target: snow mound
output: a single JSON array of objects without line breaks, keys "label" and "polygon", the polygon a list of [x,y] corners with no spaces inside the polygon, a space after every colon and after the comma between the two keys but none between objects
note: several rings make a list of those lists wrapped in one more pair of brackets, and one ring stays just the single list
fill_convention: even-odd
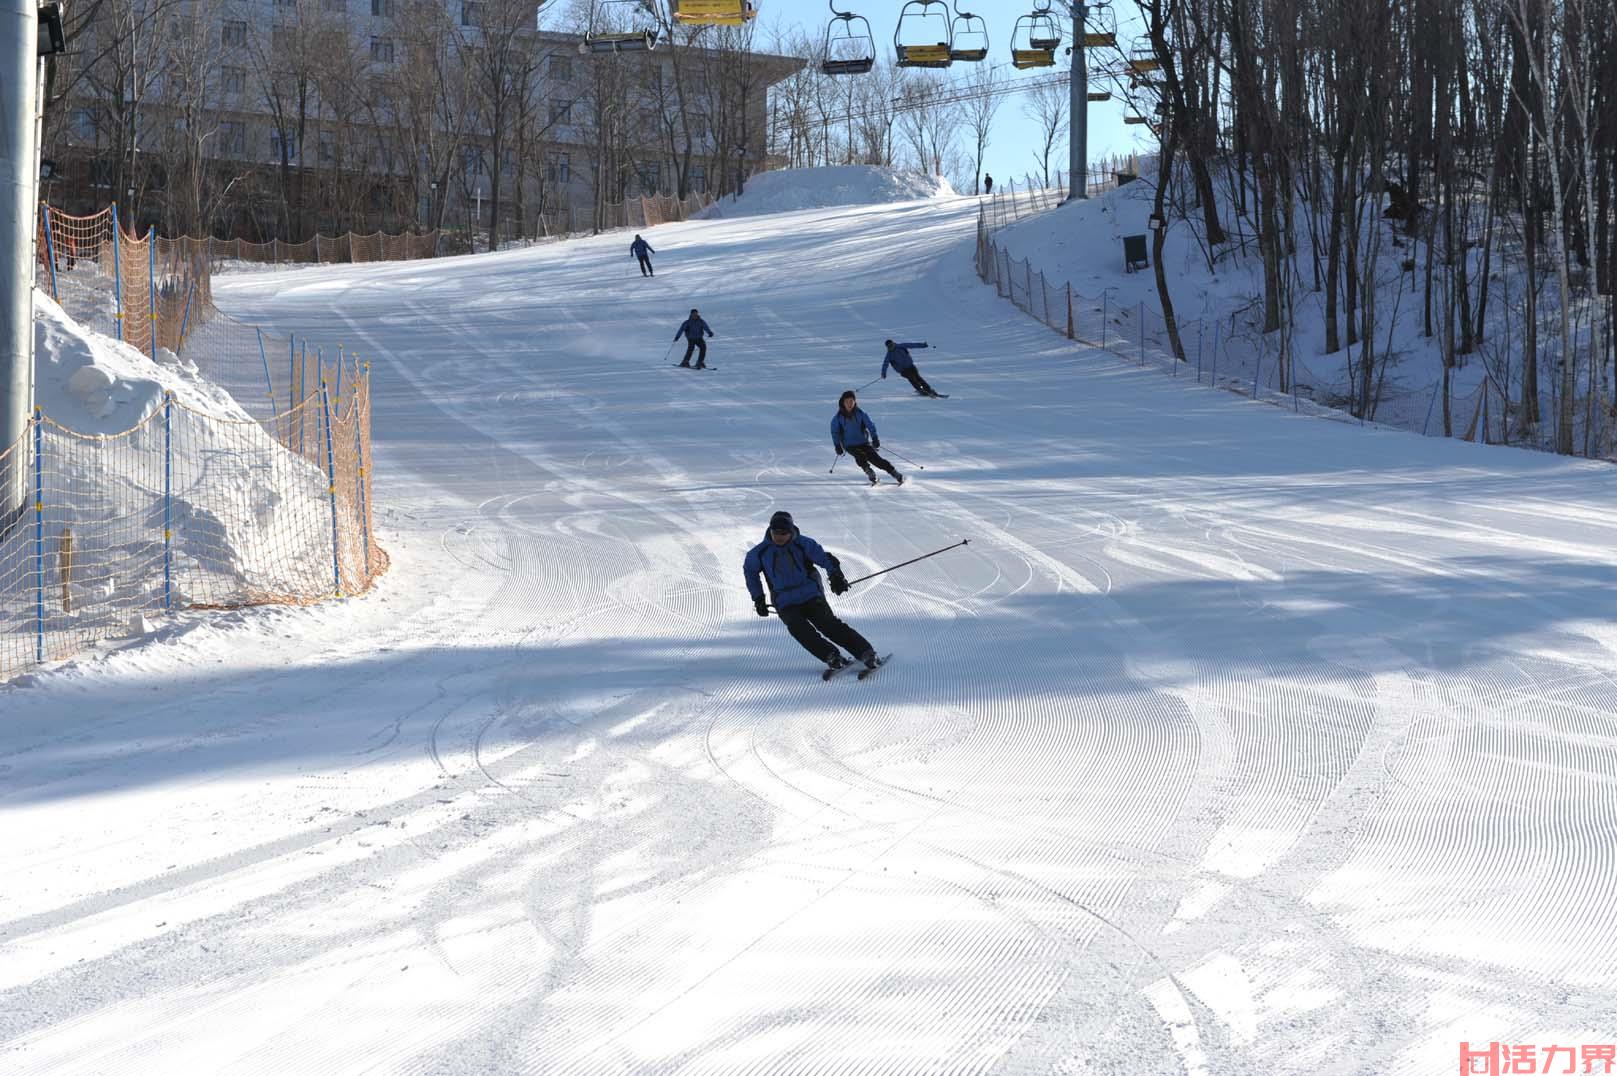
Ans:
[{"label": "snow mound", "polygon": [[956,193],[946,178],[926,174],[902,172],[878,166],[848,165],[771,171],[748,178],[743,196],[721,200],[698,216],[706,218],[733,218],[824,207],[879,204],[950,196]]},{"label": "snow mound", "polygon": [[36,371],[36,401],[50,420],[85,435],[112,435],[134,428],[162,406],[164,391],[174,391],[177,400],[194,409],[231,420],[250,421],[250,417],[229,394],[199,376],[196,365],[161,347],[155,360],[127,344],[85,329],[45,293],[36,290],[34,308]]}]

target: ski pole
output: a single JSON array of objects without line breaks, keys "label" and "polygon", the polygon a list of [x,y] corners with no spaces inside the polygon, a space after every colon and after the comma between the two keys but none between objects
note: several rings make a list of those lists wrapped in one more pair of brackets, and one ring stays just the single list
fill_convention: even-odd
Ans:
[{"label": "ski pole", "polygon": [[865,385],[859,386],[859,388],[853,391],[857,392],[861,391],[865,388],[875,384],[882,378],[878,378],[866,383]]},{"label": "ski pole", "polygon": [[937,555],[942,552],[969,544],[969,539],[962,539],[961,541],[881,570],[853,580],[849,580],[849,585],[864,581],[930,557]]},{"label": "ski pole", "polygon": [[895,450],[889,449],[890,453],[911,464],[920,470],[925,470],[925,467],[904,454],[900,453]]},{"label": "ski pole", "polygon": [[828,474],[833,473],[836,465],[839,461],[841,457],[840,452],[834,459],[833,463],[831,467],[828,471]]},{"label": "ski pole", "polygon": [[664,361],[666,363],[670,359],[672,351],[677,344],[678,340],[677,336],[670,344],[665,352]]}]

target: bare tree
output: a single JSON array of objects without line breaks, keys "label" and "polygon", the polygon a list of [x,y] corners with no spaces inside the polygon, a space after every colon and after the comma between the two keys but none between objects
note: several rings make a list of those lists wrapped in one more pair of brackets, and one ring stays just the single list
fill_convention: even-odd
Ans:
[{"label": "bare tree", "polygon": [[1062,140],[1063,133],[1068,129],[1068,118],[1070,111],[1069,88],[1056,80],[1042,79],[1037,81],[1023,103],[1023,112],[1037,124],[1040,138],[1035,157],[1039,164],[1044,185],[1050,186],[1050,158]]},{"label": "bare tree", "polygon": [[962,108],[966,128],[971,137],[971,189],[974,194],[979,192],[984,159],[993,123],[1002,99],[1000,95],[1001,80],[993,66],[985,63],[974,64],[964,84],[969,94]]}]

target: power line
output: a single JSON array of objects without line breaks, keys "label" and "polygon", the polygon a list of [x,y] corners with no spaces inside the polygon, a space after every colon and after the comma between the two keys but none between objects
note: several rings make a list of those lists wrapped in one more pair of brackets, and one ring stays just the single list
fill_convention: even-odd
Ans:
[{"label": "power line", "polygon": [[[887,106],[875,106],[854,112],[844,111],[832,117],[821,119],[804,116],[798,121],[788,118],[775,118],[773,128],[817,129],[846,124],[855,120],[878,118],[910,112],[938,105],[950,105],[1034,91],[1044,87],[1066,87],[1072,79],[1069,71],[1047,76],[1007,80],[988,87],[972,87],[963,83],[948,83],[950,89],[942,94],[893,99]],[[1093,74],[1120,82],[1123,75],[1116,71],[1102,70]]]}]

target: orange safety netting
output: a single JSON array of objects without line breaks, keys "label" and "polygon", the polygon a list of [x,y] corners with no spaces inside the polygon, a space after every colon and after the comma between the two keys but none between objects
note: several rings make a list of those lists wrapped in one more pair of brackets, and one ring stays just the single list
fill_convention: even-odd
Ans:
[{"label": "orange safety netting", "polygon": [[240,412],[212,414],[170,394],[155,402],[132,428],[112,435],[78,433],[38,410],[28,434],[0,452],[0,680],[36,663],[65,657],[93,640],[127,635],[133,618],[175,610],[305,602],[365,592],[387,567],[388,559],[372,538],[370,383],[368,367],[349,351],[262,330],[229,317],[211,304],[210,241],[134,239],[115,231],[111,212],[78,218],[48,210],[42,214],[40,280],[80,322],[149,352],[153,346],[171,348],[238,401]]}]

